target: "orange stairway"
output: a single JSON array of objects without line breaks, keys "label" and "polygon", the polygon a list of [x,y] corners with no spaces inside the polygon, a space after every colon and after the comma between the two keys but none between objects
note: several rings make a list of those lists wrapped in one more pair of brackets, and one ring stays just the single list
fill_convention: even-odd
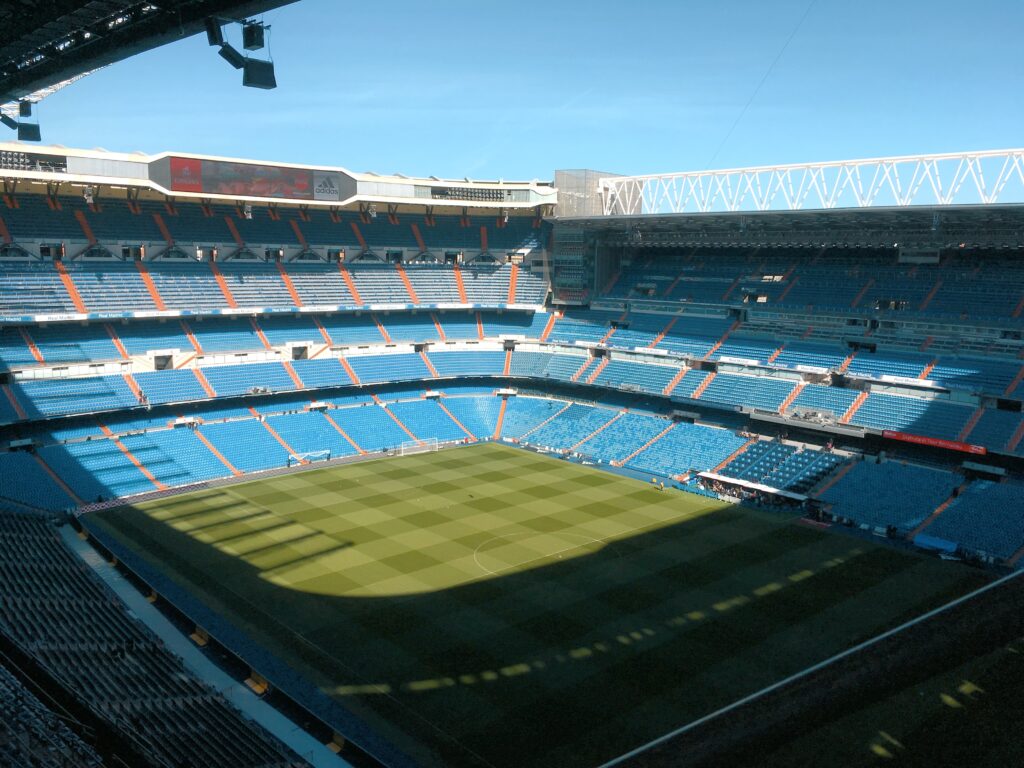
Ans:
[{"label": "orange stairway", "polygon": [[[77,312],[84,314],[89,312],[84,302],[62,260],[55,260],[53,264]],[[157,308],[162,309],[159,305]]]},{"label": "orange stairway", "polygon": [[589,376],[586,381],[587,384],[592,384],[598,378],[602,371],[606,368],[610,361],[610,357],[604,356],[598,365]]},{"label": "orange stairway", "polygon": [[219,265],[213,261],[209,261],[208,264],[228,307],[237,309],[238,305],[230,289],[225,277],[219,269]]},{"label": "orange stairway", "polygon": [[1006,445],[1006,450],[1010,452],[1014,452],[1024,437],[1024,420],[1022,420]]},{"label": "orange stairway", "polygon": [[166,310],[167,308],[161,296],[145,262],[141,260],[136,260],[135,265],[147,290],[150,295],[157,310],[162,311]]},{"label": "orange stairway", "polygon": [[18,329],[23,340],[36,362],[40,364],[45,364],[45,361],[41,352],[31,336],[28,329],[24,326],[19,326]]},{"label": "orange stairway", "polygon": [[506,410],[507,409],[508,397],[506,396],[502,396],[495,430],[493,436],[494,441],[500,439]]},{"label": "orange stairway", "polygon": [[383,408],[383,409],[397,425],[414,441],[418,443],[422,442],[391,410],[386,407],[376,394],[371,397],[377,405]]},{"label": "orange stairway", "polygon": [[97,241],[83,210],[74,210],[74,216],[79,224],[86,239],[90,245],[96,245]]},{"label": "orange stairway", "polygon": [[519,271],[519,267],[518,264],[512,264],[507,300],[508,305],[514,304],[516,300],[516,290]]},{"label": "orange stairway", "polygon": [[745,452],[754,444],[758,442],[758,438],[751,438],[738,448],[725,459],[713,468],[713,472],[719,472],[723,469],[737,457]]},{"label": "orange stairway", "polygon": [[3,383],[5,384],[0,384],[0,388],[2,391],[20,420],[27,420],[28,416],[9,384]]},{"label": "orange stairway", "polygon": [[225,216],[224,219],[228,229],[236,245],[240,248],[244,247],[245,243],[233,219],[229,216]]},{"label": "orange stairway", "polygon": [[875,282],[874,278],[869,278],[851,303],[850,308],[856,308],[873,285]]},{"label": "orange stairway", "polygon": [[408,294],[413,305],[418,305],[420,302],[409,277],[404,267],[401,263],[396,263],[395,268]]},{"label": "orange stairway", "polygon": [[612,464],[616,466],[622,466],[626,464],[634,458],[657,442],[675,428],[677,422],[672,422],[660,432],[634,451],[624,458],[620,460],[613,461]]},{"label": "orange stairway", "polygon": [[421,350],[419,354],[425,365],[433,378],[439,378],[439,375],[436,369],[424,350]]},{"label": "orange stairway", "polygon": [[351,274],[343,263],[339,262],[339,270],[348,290],[357,306],[363,306],[364,303],[359,293]]},{"label": "orange stairway", "polygon": [[581,446],[609,427],[614,423],[625,415],[626,411],[622,410],[617,413],[610,419],[584,438],[569,448],[569,452],[574,452]]},{"label": "orange stairway", "polygon": [[[290,276],[287,272],[282,262],[277,262],[278,271],[285,286],[293,302],[294,306],[301,308],[303,304],[300,296]],[[297,222],[292,219],[292,224],[297,226]]]},{"label": "orange stairway", "polygon": [[1021,366],[1015,377],[1007,387],[1003,394],[1008,396],[1016,390],[1016,389],[1024,379],[1024,365]]},{"label": "orange stairway", "polygon": [[447,415],[467,436],[471,440],[476,441],[477,437],[465,427],[465,425],[451,413],[442,400],[438,399],[437,402],[440,407]]},{"label": "orange stairway", "polygon": [[369,249],[358,225],[356,221],[351,221],[350,225],[362,251],[365,252]]},{"label": "orange stairway", "polygon": [[290,361],[284,360],[282,364],[290,378],[295,385],[297,389],[305,389],[305,385],[301,380]]},{"label": "orange stairway", "polygon": [[942,278],[938,278],[929,292],[919,306],[918,311],[924,311],[932,301],[940,289],[943,283]]},{"label": "orange stairway", "polygon": [[308,250],[308,243],[300,227],[298,220],[292,218],[289,222],[298,242],[303,249],[304,250]]},{"label": "orange stairway", "polygon": [[698,386],[690,397],[693,399],[699,399],[710,384],[713,379],[717,376],[717,372],[711,372]]},{"label": "orange stairway", "polygon": [[983,406],[976,409],[957,437],[957,441],[966,442],[966,440],[985,412],[985,408]]},{"label": "orange stairway", "polygon": [[193,433],[228,470],[232,475],[237,477],[244,474],[236,468],[212,443],[200,430],[194,430]]},{"label": "orange stairway", "polygon": [[840,419],[840,424],[848,424],[857,411],[867,399],[870,394],[866,391],[862,391],[853,402]]},{"label": "orange stairway", "polygon": [[521,435],[520,440],[525,438],[546,425],[562,414],[571,407],[572,403],[567,403],[562,408],[552,415]]},{"label": "orange stairway", "polygon": [[376,314],[371,314],[371,317],[374,321],[383,339],[386,344],[391,344],[392,340],[389,334],[384,326],[377,316]]},{"label": "orange stairway", "polygon": [[739,327],[741,321],[737,320],[723,333],[722,337],[721,337],[702,358],[704,360],[708,360],[713,354],[719,350],[719,349],[728,338],[731,333]]},{"label": "orange stairway", "polygon": [[456,265],[453,271],[458,292],[461,304],[469,304],[461,269],[461,265]]},{"label": "orange stairway", "polygon": [[554,327],[556,320],[556,313],[552,312],[549,317],[539,340],[543,342],[547,340]]},{"label": "orange stairway", "polygon": [[428,250],[421,232],[417,224],[411,222],[410,227],[420,253],[426,253]]},{"label": "orange stairway", "polygon": [[200,385],[209,398],[213,398],[217,397],[216,393],[200,368],[192,368],[193,372]]},{"label": "orange stairway", "polygon": [[[249,407],[250,413],[259,420],[262,425],[273,438],[291,455],[296,455],[295,451],[280,435],[265,419],[259,419],[260,415],[258,411],[253,407]],[[305,460],[300,458],[298,463],[305,464],[309,463]]]},{"label": "orange stairway", "polygon": [[570,378],[570,381],[574,382],[578,381],[580,376],[591,366],[593,362],[593,358],[587,357],[584,362],[575,372]]},{"label": "orange stairway", "polygon": [[340,357],[339,362],[355,385],[361,385],[361,381],[350,364],[344,357]]},{"label": "orange stairway", "polygon": [[677,321],[679,316],[673,316],[663,329],[648,346],[651,348],[655,348],[665,337],[671,330]]},{"label": "orange stairway", "polygon": [[77,505],[81,505],[83,501],[46,462],[38,453],[33,453],[32,456],[44,471]]},{"label": "orange stairway", "polygon": [[322,413],[332,427],[361,455],[365,455],[366,451],[359,446],[351,437],[334,419],[327,411],[322,411]]},{"label": "orange stairway", "polygon": [[907,535],[907,539],[912,541],[915,537],[931,525],[952,503],[961,493],[966,490],[968,483],[964,482],[953,491],[950,496],[941,503],[929,516]]},{"label": "orange stairway", "polygon": [[110,323],[105,323],[104,326],[114,345],[123,359],[129,359],[130,355],[113,327]]},{"label": "orange stairway", "polygon": [[122,443],[117,438],[113,437],[113,432],[103,424],[99,424],[101,430],[123,454],[154,486],[158,490],[166,490],[167,486],[157,479],[147,467]]},{"label": "orange stairway", "polygon": [[805,381],[800,381],[782,403],[779,408],[779,413],[783,415],[792,404],[807,385]]},{"label": "orange stairway", "polygon": [[670,396],[676,387],[683,378],[689,369],[684,366],[677,373],[662,391],[663,396]]}]

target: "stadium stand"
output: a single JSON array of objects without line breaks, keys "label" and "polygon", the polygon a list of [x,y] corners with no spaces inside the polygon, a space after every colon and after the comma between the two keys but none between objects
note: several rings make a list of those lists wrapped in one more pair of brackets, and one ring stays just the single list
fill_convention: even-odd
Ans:
[{"label": "stadium stand", "polygon": [[1005,560],[1011,558],[1024,547],[1024,521],[1019,508],[1024,486],[1019,482],[1009,481],[998,483],[986,480],[975,480],[946,507],[926,529],[928,535],[957,543],[965,550],[986,554]]},{"label": "stadium stand", "polygon": [[819,497],[831,507],[831,513],[836,516],[849,519],[860,525],[876,528],[892,528],[908,533],[925,520],[945,500],[959,483],[958,478],[950,472],[894,461],[881,462],[859,461]]},{"label": "stadium stand", "polygon": [[44,766],[64,764],[79,766],[83,768],[102,768],[103,762],[101,757],[78,737],[55,713],[49,710],[20,683],[10,672],[0,666],[0,758],[8,766]]},{"label": "stadium stand", "polygon": [[[298,760],[234,710],[222,696],[192,676],[174,656],[143,625],[123,610],[94,575],[67,549],[49,522],[29,515],[0,511],[0,562],[5,598],[0,604],[0,632],[110,724],[111,728],[130,738],[134,747],[159,765],[180,765],[182,745],[187,743],[191,760],[219,766],[287,768]],[[93,764],[88,750],[75,749],[87,766]],[[50,735],[61,740],[66,732],[56,728]]]}]

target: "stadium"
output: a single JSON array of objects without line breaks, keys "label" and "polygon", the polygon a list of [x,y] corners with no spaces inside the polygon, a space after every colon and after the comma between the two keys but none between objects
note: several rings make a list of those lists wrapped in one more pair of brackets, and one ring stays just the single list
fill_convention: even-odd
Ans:
[{"label": "stadium", "polygon": [[[187,146],[146,154],[0,141],[0,765],[35,766],[480,768],[717,765],[1014,765],[1024,746],[1015,722],[1024,675],[1024,220],[1024,149],[996,150],[629,176],[579,169],[553,171],[551,181],[478,180],[358,173],[341,166],[193,153]],[[169,23],[155,4],[75,3],[78,15],[37,7],[0,49],[4,61],[36,61],[0,73],[6,123],[32,127],[30,104],[93,69],[168,43]],[[180,2],[174,34],[209,34],[213,17],[248,17],[282,3]],[[71,44],[33,60],[35,46],[106,23],[102,46]]]}]

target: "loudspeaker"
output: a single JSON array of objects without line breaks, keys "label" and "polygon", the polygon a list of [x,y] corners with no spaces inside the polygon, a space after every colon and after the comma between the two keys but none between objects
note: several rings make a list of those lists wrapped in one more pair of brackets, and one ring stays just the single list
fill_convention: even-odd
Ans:
[{"label": "loudspeaker", "polygon": [[264,25],[257,23],[247,23],[243,25],[242,32],[243,46],[245,50],[252,51],[262,49],[265,43],[264,36]]},{"label": "loudspeaker", "polygon": [[26,101],[19,101],[19,117],[30,117],[32,114],[32,102]]},{"label": "loudspeaker", "polygon": [[232,66],[236,69],[241,69],[247,65],[246,60],[242,55],[229,44],[223,44],[219,51],[219,55],[227,61]]},{"label": "loudspeaker", "polygon": [[204,21],[209,46],[219,46],[224,44],[223,32],[220,24],[215,18],[208,18]]},{"label": "loudspeaker", "polygon": [[41,142],[40,126],[38,124],[26,123],[19,123],[18,128],[18,138],[20,141],[33,142]]},{"label": "loudspeaker", "polygon": [[272,62],[250,59],[246,59],[244,64],[243,81],[243,86],[265,89],[273,89],[277,87],[274,66]]},{"label": "loudspeaker", "polygon": [[13,130],[17,130],[19,126],[17,121],[5,114],[0,113],[0,123],[9,128]]}]

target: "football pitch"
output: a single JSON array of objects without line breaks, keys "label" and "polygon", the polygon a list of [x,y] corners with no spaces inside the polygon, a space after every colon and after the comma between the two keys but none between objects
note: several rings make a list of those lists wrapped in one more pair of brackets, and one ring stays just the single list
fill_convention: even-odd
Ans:
[{"label": "football pitch", "polygon": [[418,765],[582,768],[606,761],[985,583],[980,572],[854,537],[813,529],[783,515],[733,506],[512,447],[484,443],[452,450],[361,462],[249,481],[91,514],[82,521],[115,551],[129,549],[168,575],[362,719]]}]

